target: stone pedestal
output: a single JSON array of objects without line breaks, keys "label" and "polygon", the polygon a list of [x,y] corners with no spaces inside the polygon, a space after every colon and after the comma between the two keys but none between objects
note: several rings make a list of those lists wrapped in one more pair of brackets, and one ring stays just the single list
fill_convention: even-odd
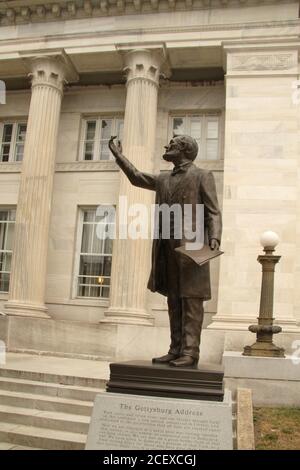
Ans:
[{"label": "stone pedestal", "polygon": [[[127,92],[124,124],[123,153],[140,171],[153,172],[153,156],[155,148],[155,139],[157,108],[157,99],[160,69],[161,65],[164,60],[163,50],[156,49],[152,50],[138,49],[125,54],[124,58],[127,75]],[[150,270],[151,232],[150,223],[146,235],[147,239],[130,239],[130,235],[125,239],[117,238],[114,242],[113,250],[112,281],[110,300],[110,306],[106,314],[105,322],[152,325],[152,319],[146,309],[146,288]],[[122,224],[123,212],[129,209],[133,204],[137,204],[149,211],[146,215],[149,221],[150,207],[153,202],[153,194],[149,191],[132,186],[125,175],[121,172],[119,196],[126,197],[125,203],[127,207],[118,207],[118,217]],[[131,217],[138,215],[131,213]]]},{"label": "stone pedestal", "polygon": [[210,364],[201,364],[197,367],[189,368],[177,368],[166,365],[153,364],[148,361],[129,361],[127,362],[110,364],[110,379],[107,385],[107,391],[110,392],[130,394],[156,396],[189,399],[215,401],[222,401],[224,397],[223,378],[224,374],[222,366]]},{"label": "stone pedestal", "polygon": [[252,390],[254,406],[300,406],[300,361],[299,354],[291,355],[284,357],[261,357],[243,356],[241,352],[229,351],[225,351],[223,355],[223,363],[225,370],[225,385],[234,393],[238,387],[244,387]]},{"label": "stone pedestal", "polygon": [[233,448],[232,413],[231,394],[226,390],[223,402],[213,402],[201,400],[185,400],[181,399],[130,395],[126,394],[102,393],[96,396],[85,450],[133,450],[149,449],[178,450],[229,450]]},{"label": "stone pedestal", "polygon": [[48,318],[45,302],[45,295],[49,226],[53,188],[53,183],[57,138],[64,81],[68,78],[75,79],[76,74],[66,57],[60,53],[56,53],[27,58],[26,61],[30,68],[32,80],[32,93],[30,105],[18,202],[17,208],[9,300],[6,306],[6,314]]}]

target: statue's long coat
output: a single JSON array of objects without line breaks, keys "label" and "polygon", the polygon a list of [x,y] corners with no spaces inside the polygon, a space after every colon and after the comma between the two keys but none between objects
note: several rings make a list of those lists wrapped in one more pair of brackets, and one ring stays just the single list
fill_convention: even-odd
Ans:
[{"label": "statue's long coat", "polygon": [[[173,176],[171,171],[163,172],[158,175],[152,175],[138,171],[124,156],[116,161],[133,185],[156,192],[156,204],[160,205],[165,203],[169,205],[177,203],[183,208],[184,204],[204,204],[204,210],[205,242],[207,243],[212,239],[221,240],[222,223],[221,214],[218,203],[214,178],[211,172],[201,169],[193,164],[187,165],[175,187],[171,190],[170,180]],[[211,298],[209,263],[199,266],[185,256],[174,253],[177,257],[180,273],[180,297],[199,297],[207,300]],[[152,268],[147,287],[153,292],[158,292],[164,295],[168,295],[167,282],[165,253],[162,245],[163,241],[159,238],[153,240],[152,255]],[[181,239],[177,240],[178,246],[183,246],[189,240]],[[194,219],[193,221],[193,230],[195,230]]]}]

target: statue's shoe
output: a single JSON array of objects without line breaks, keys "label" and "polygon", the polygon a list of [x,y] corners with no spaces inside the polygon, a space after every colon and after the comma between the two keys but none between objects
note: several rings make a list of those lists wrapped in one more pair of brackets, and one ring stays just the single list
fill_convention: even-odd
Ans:
[{"label": "statue's shoe", "polygon": [[169,361],[169,365],[175,367],[193,367],[197,366],[198,360],[199,359],[194,358],[191,356],[185,355],[173,360]]},{"label": "statue's shoe", "polygon": [[165,355],[160,357],[154,358],[152,359],[152,363],[157,364],[164,364],[168,363],[173,360],[177,359],[179,357],[178,355],[170,354],[169,353]]}]

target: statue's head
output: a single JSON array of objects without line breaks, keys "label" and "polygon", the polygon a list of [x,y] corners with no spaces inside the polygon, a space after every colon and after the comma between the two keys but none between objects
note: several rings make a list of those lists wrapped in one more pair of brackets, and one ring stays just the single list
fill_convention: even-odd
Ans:
[{"label": "statue's head", "polygon": [[198,145],[195,139],[190,136],[186,135],[177,135],[172,138],[167,147],[165,147],[166,151],[163,157],[166,161],[169,161],[175,163],[179,163],[180,160],[187,159],[191,161],[195,160],[197,156],[198,152]]}]

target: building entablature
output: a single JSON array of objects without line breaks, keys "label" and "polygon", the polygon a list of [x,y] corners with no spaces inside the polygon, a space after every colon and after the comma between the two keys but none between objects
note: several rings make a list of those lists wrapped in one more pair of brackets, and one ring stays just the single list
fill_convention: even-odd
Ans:
[{"label": "building entablature", "polygon": [[[36,0],[7,0],[0,3],[0,25],[21,24],[54,21],[62,21],[86,18],[128,15],[149,14],[158,13],[206,10],[221,8],[224,10],[237,7],[248,8],[252,6],[278,4],[277,0],[74,0],[70,1],[60,0],[48,0],[47,3]],[[287,4],[296,3],[291,0],[282,0],[280,4]]]}]

